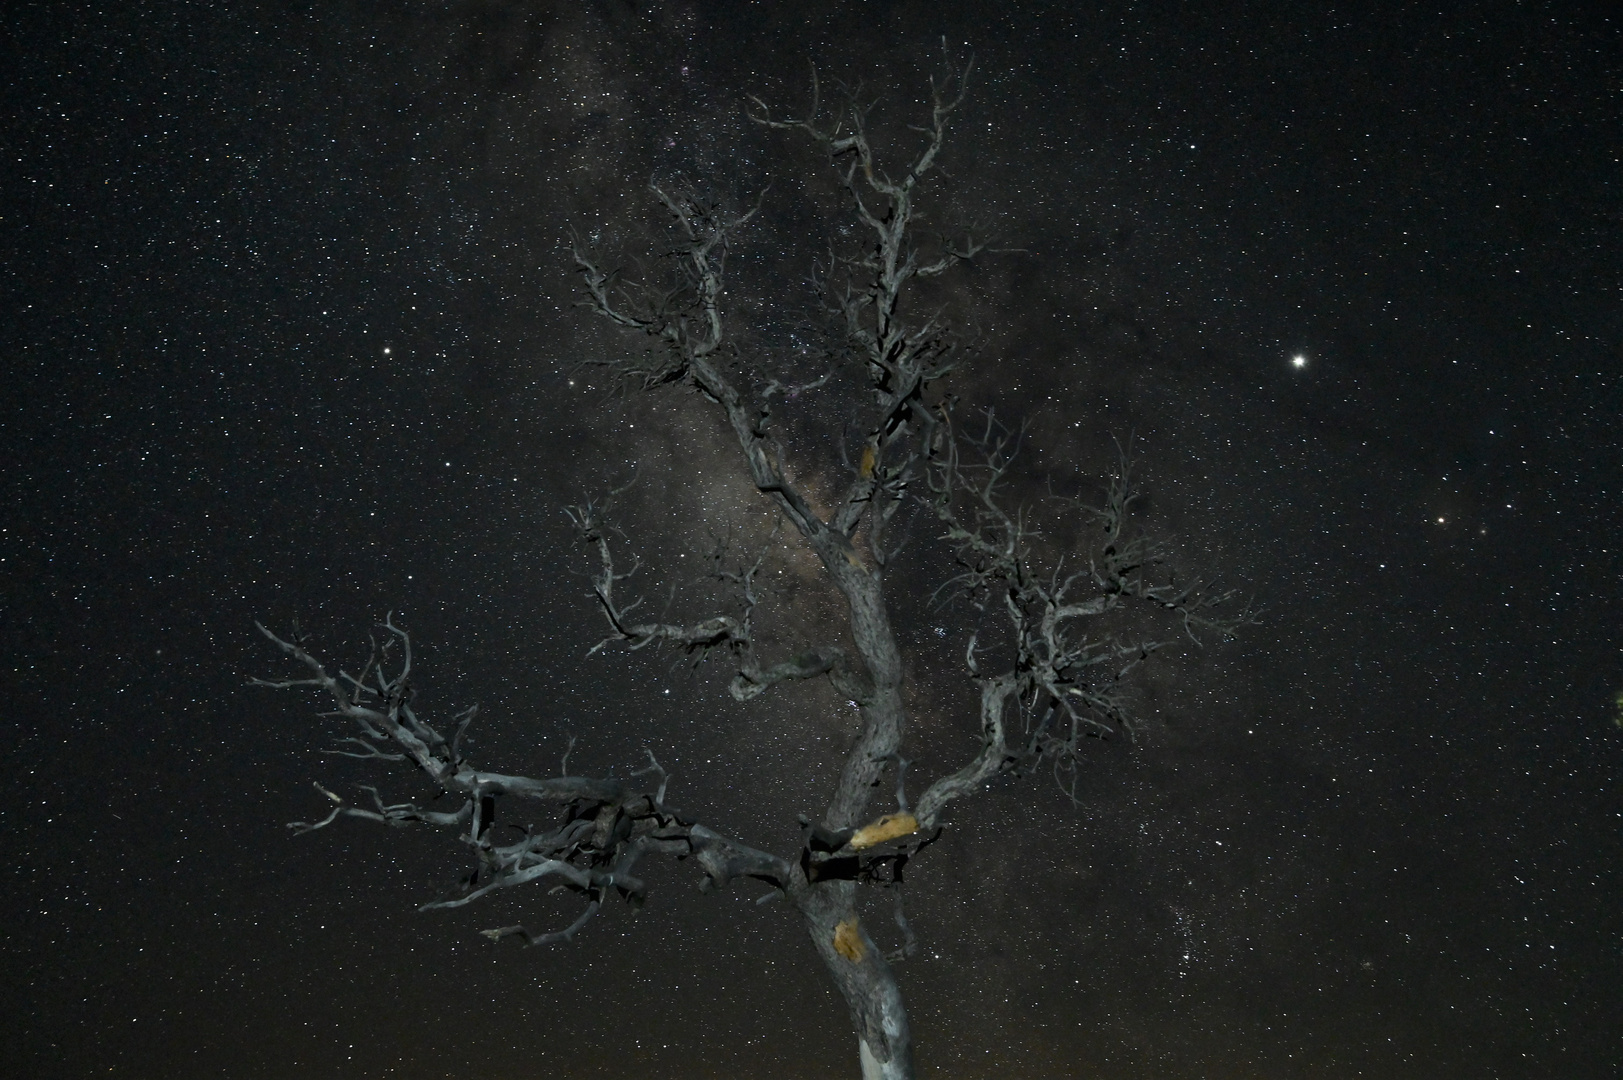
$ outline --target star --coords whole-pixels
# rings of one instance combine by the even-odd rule
[[[1296,354],[1291,361],[1293,367],[1298,368],[1304,368],[1307,362],[1307,357],[1303,354]]]

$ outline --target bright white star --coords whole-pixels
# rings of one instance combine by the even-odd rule
[[[1292,365],[1297,368],[1304,368],[1307,362],[1305,355],[1297,354],[1291,360]]]

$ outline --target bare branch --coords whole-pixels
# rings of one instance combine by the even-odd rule
[[[482,935],[493,941],[500,941],[508,937],[516,936],[521,938],[527,947],[571,941],[576,933],[597,914],[601,907],[601,901],[594,900],[589,902],[578,918],[567,928],[556,932],[534,935],[522,925],[518,925],[481,931]]]
[[[940,589],[983,610],[997,596],[1008,621],[1010,665],[1002,675],[982,679],[981,747],[971,762],[933,784],[920,801],[919,820],[931,824],[947,802],[978,789],[1003,772],[1026,776],[1045,762],[1074,801],[1075,763],[1087,740],[1122,731],[1131,736],[1135,725],[1120,691],[1127,677],[1168,642],[1160,639],[1122,639],[1108,630],[1092,635],[1078,625],[1136,603],[1171,614],[1182,631],[1194,641],[1197,628],[1228,635],[1255,618],[1249,607],[1224,619],[1215,614],[1234,594],[1202,583],[1155,576],[1165,557],[1160,546],[1129,529],[1130,509],[1138,494],[1132,479],[1132,463],[1124,448],[1102,506],[1094,509],[1060,499],[1062,510],[1095,520],[1099,531],[1092,548],[1081,556],[1061,555],[1040,570],[1040,532],[1030,524],[1026,507],[1010,508],[1003,492],[1024,431],[1004,427],[987,411],[978,434],[965,435],[944,405],[928,462],[927,485],[931,509],[947,529],[943,537],[956,548],[960,572]],[[1013,702],[1027,721],[1019,739],[1011,736],[1004,715]],[[965,665],[971,676],[981,677],[976,633],[966,646]],[[1082,563],[1082,569],[1066,570],[1067,559]]]
[[[729,690],[736,701],[750,700],[778,683],[828,675],[841,692],[854,697],[866,697],[865,681],[848,667],[844,650],[834,646],[815,648],[778,663],[764,666],[756,658],[751,623],[758,598],[754,583],[778,534],[777,527],[752,561],[728,570],[726,545],[719,542],[710,559],[714,576],[737,587],[743,606],[739,616],[717,615],[689,624],[631,622],[628,616],[637,603],[621,606],[614,596],[615,584],[632,576],[635,571],[617,572],[601,511],[589,502],[566,508],[583,543],[596,550],[599,568],[594,576],[594,593],[613,632],[590,649],[589,655],[617,642],[635,651],[650,645],[674,645],[701,662],[718,649],[730,655],[736,671]]]
[[[410,802],[385,804],[375,788],[363,788],[371,797],[371,807],[358,806],[318,784],[316,789],[334,805],[326,817],[314,823],[294,822],[289,827],[300,833],[325,828],[344,815],[396,826],[415,824],[453,828],[478,855],[483,883],[472,880],[465,895],[423,905],[424,910],[459,907],[499,890],[552,877],[585,897],[592,912],[611,890],[640,906],[645,887],[631,872],[641,855],[651,851],[696,861],[705,872],[705,888],[720,888],[740,877],[752,877],[785,891],[795,886],[793,865],[686,819],[663,804],[669,776],[649,750],[650,765],[632,775],[657,777],[658,786],[652,793],[620,781],[567,776],[539,779],[486,772],[474,767],[426,721],[409,716],[410,637],[390,620],[383,625],[402,655],[399,671],[391,673],[383,660],[371,665],[372,683],[334,678],[303,646],[281,638],[260,625],[260,632],[314,675],[302,680],[252,680],[263,687],[314,686],[327,690],[339,706],[328,715],[346,716],[377,736],[344,740],[365,747],[367,752],[338,751],[349,756],[394,762],[410,760],[445,792],[464,796],[454,812],[427,811]],[[552,803],[565,809],[565,822],[548,832],[526,831],[517,841],[499,845],[489,838],[498,800],[505,795]],[[526,936],[532,943],[568,939],[589,917],[556,935]],[[369,738],[388,738],[399,752],[386,753]],[[459,715],[462,732],[473,714],[468,709]],[[386,651],[374,644],[374,655]]]
[[[918,938],[906,916],[902,889],[898,886],[892,889],[894,901],[894,921],[903,934],[903,944],[886,957],[890,962],[895,963],[911,957],[916,954],[918,947]]]

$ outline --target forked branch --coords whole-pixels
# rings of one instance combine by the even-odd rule
[[[1198,644],[1198,629],[1228,636],[1257,617],[1248,606],[1223,618],[1218,612],[1233,600],[1235,592],[1161,576],[1162,548],[1130,528],[1130,510],[1139,493],[1132,480],[1132,463],[1124,449],[1102,506],[1093,509],[1073,500],[1059,500],[1061,511],[1095,523],[1093,544],[1084,550],[1045,558],[1043,536],[1030,522],[1027,508],[1010,505],[1005,487],[1024,431],[1002,426],[990,412],[967,434],[943,405],[927,467],[928,502],[955,551],[960,572],[944,584],[937,597],[957,598],[983,613],[1000,609],[1007,623],[1007,668],[997,676],[983,673],[973,637],[964,657],[967,669],[981,682],[981,746],[971,762],[933,784],[920,799],[919,820],[930,824],[945,805],[1003,773],[1027,774],[1046,764],[1074,801],[1077,760],[1086,740],[1134,730],[1134,719],[1121,690],[1126,680],[1146,660],[1169,643],[1165,638],[1122,637],[1098,620],[1134,604],[1173,615],[1181,631]]]
[[[444,793],[460,797],[462,803],[453,811],[428,811],[411,802],[386,804],[375,788],[363,787],[370,805],[357,805],[317,783],[316,788],[333,805],[324,819],[290,824],[297,833],[325,828],[344,815],[399,827],[416,824],[455,829],[459,840],[473,849],[477,862],[461,896],[424,905],[424,910],[462,906],[498,890],[547,879],[584,898],[587,910],[568,930],[537,935],[517,926],[487,933],[495,939],[515,935],[532,944],[569,939],[598,909],[612,891],[636,907],[641,905],[646,887],[632,872],[641,857],[652,852],[695,861],[703,871],[705,888],[719,888],[741,877],[752,877],[785,891],[795,882],[793,865],[686,819],[664,803],[668,775],[649,752],[650,766],[632,775],[657,779],[654,790],[615,779],[564,776],[541,779],[487,772],[475,767],[455,748],[473,715],[461,713],[457,740],[448,741],[410,706],[410,636],[387,619],[360,678],[331,673],[299,642],[283,639],[261,625],[259,631],[306,670],[305,677],[280,680],[252,679],[252,684],[279,689],[311,687],[325,691],[336,707],[325,715],[347,718],[362,734],[348,738],[377,752],[352,756],[411,761]],[[561,817],[548,827],[512,826],[520,835],[499,843],[494,829],[499,805],[508,796],[552,805]],[[391,671],[390,661],[398,648],[401,663]]]

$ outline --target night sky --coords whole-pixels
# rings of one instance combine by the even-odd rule
[[[248,687],[248,677],[291,674],[251,624],[302,628],[330,663],[359,666],[372,624],[391,610],[415,636],[422,710],[438,718],[479,702],[471,752],[486,769],[552,775],[572,734],[571,771],[625,775],[650,747],[674,774],[669,799],[694,818],[785,855],[798,848],[797,813],[820,814],[855,715],[821,683],[733,704],[720,666],[691,671],[666,655],[585,652],[604,632],[563,508],[642,469],[617,518],[650,606],[697,618],[719,603],[699,564],[713,534],[755,542],[768,526],[713,410],[687,390],[617,401],[575,364],[620,346],[579,307],[566,244],[571,227],[626,264],[661,241],[647,178],[683,179],[735,207],[772,185],[730,268],[740,346],[783,358],[809,334],[806,277],[841,208],[815,151],[745,120],[747,92],[791,110],[804,101],[806,64],[868,88],[884,138],[906,139],[942,47],[977,56],[971,98],[954,121],[931,223],[986,223],[1011,251],[958,273],[936,298],[980,345],[955,392],[1031,422],[1029,491],[1096,492],[1118,438],[1133,436],[1148,496],[1142,520],[1192,570],[1215,570],[1266,610],[1236,641],[1169,650],[1136,693],[1141,737],[1096,745],[1074,806],[1047,781],[1007,782],[951,809],[946,834],[909,869],[909,912],[923,947],[902,969],[921,1076],[952,1078],[1603,1078],[1623,1074],[1623,653],[1623,48],[1607,5],[1482,3],[1465,5],[458,2],[11,7],[6,14],[0,416],[0,703],[6,738],[0,1062],[28,1077],[855,1077],[849,1020],[791,911],[747,886],[701,896],[692,866],[651,860],[642,914],[612,906],[566,947],[493,946],[476,931],[516,921],[562,927],[579,907],[538,887],[447,913],[414,910],[454,889],[470,860],[450,835],[350,821],[298,838],[285,825],[326,812],[313,784],[424,798],[418,777],[320,754],[340,732],[312,696]],[[913,690],[918,787],[973,752],[975,689],[958,662],[973,621],[924,605],[942,554],[925,536],[891,583]],[[839,610],[801,561],[779,563],[774,634],[784,647],[836,633]],[[790,458],[808,476],[837,467],[836,432],[825,428]]]

